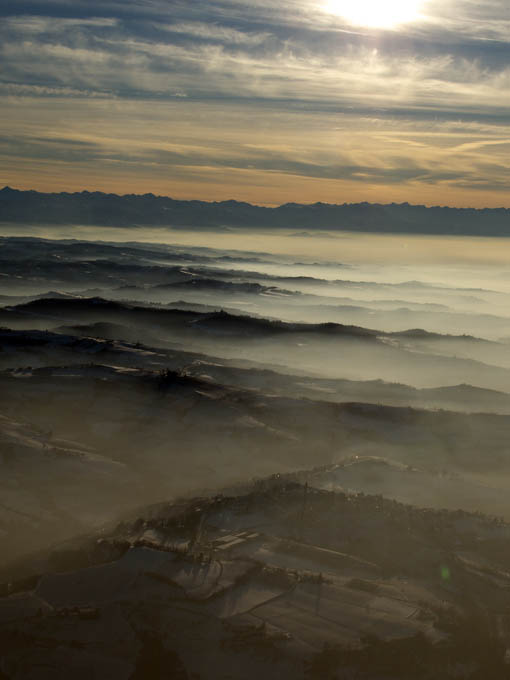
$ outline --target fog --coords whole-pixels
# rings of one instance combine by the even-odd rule
[[[175,648],[200,677],[211,677],[187,646],[197,641],[235,677],[256,659],[268,670],[318,667],[314,677],[326,677],[332,654],[348,654],[355,668],[363,666],[375,643],[376,659],[395,644],[407,644],[417,655],[430,654],[464,662],[477,646],[470,641],[474,630],[486,649],[499,649],[506,638],[510,564],[510,312],[510,276],[503,240],[288,233],[76,228],[47,230],[28,228],[0,237],[0,602],[0,651],[12,661],[17,650],[38,651],[49,669],[65,667],[78,656],[84,667],[101,667],[104,677],[127,678],[141,659],[161,658],[165,672],[176,665]],[[121,648],[123,671],[110,669]],[[140,643],[128,635],[144,630]],[[477,656],[469,663],[488,668]],[[498,651],[495,664],[506,664]]]
[[[335,487],[381,494],[408,502],[415,493],[391,464],[415,465],[423,481],[419,503],[510,514],[510,507],[498,488],[510,469],[506,456],[510,419],[510,270],[505,259],[505,241],[494,239],[411,237],[326,233],[314,235],[260,232],[73,228],[73,240],[67,230],[26,228],[15,236],[5,227],[0,244],[0,379],[2,386],[0,409],[6,433],[1,446],[5,474],[0,490],[3,530],[9,537],[16,526],[11,555],[24,554],[108,520],[143,503],[162,501],[260,477],[367,456],[387,461],[392,475],[335,477]],[[461,475],[446,484],[443,474]]]

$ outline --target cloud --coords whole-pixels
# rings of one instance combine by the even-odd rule
[[[113,163],[120,171],[137,163],[149,179],[155,167],[173,176],[182,171],[205,182],[203,172],[227,172],[230,183],[238,170],[239,186],[244,186],[246,173],[269,176],[311,178],[311,190],[337,182],[382,187],[449,187],[460,197],[463,189],[501,192],[510,188],[506,141],[509,137],[508,103],[510,91],[510,23],[504,1],[428,0],[423,21],[396,31],[355,28],[323,10],[321,0],[254,0],[250,3],[231,0],[142,1],[56,0],[0,0],[0,58],[1,62],[0,91],[9,101],[4,108],[4,133],[16,142],[2,141],[3,159],[19,163],[53,161],[74,166],[77,177],[83,168]],[[65,158],[66,141],[54,142],[60,111],[70,110],[65,139],[87,141],[81,148],[69,143],[69,156]],[[154,127],[154,136],[143,129],[143,120]]]
[[[271,37],[270,32],[244,32],[237,29],[216,24],[209,24],[201,22],[184,22],[175,24],[161,25],[156,27],[171,33],[186,36],[190,38],[198,38],[210,42],[217,42],[225,44],[238,45],[259,45],[263,43]]]
[[[264,24],[260,15],[258,25],[231,16],[228,22],[218,23],[226,6],[241,11],[237,3],[210,3],[209,12],[216,16],[216,24],[193,20],[202,3],[190,3],[188,21],[169,21],[168,12],[162,12],[161,21],[133,22],[130,17],[135,9],[148,7],[147,3],[128,2],[117,17],[11,17],[4,24],[0,54],[6,66],[2,79],[4,84],[105,92],[118,96],[174,97],[177,93],[209,99],[218,97],[311,103],[320,106],[394,108],[434,109],[437,115],[455,110],[462,114],[474,110],[482,116],[507,107],[505,98],[510,86],[510,66],[502,45],[485,42],[474,57],[472,41],[452,43],[446,39],[443,28],[435,33],[423,28],[420,34],[392,36],[339,32],[337,24],[309,23],[294,31],[292,22],[285,24],[286,13],[281,9],[275,25]],[[254,8],[267,13],[268,5],[259,2]],[[105,8],[92,1],[90,9],[104,12]],[[186,13],[178,2],[176,15]],[[153,12],[162,4],[150,3]],[[298,5],[303,15],[306,2]]]
[[[75,18],[77,19],[33,16],[26,16],[16,16],[5,19],[4,25],[4,29],[11,33],[26,34],[54,34],[70,28],[79,27],[92,27],[96,28],[103,27],[110,27],[118,25],[118,20],[115,18]]]

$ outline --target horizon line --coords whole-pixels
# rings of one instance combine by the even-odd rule
[[[281,204],[275,204],[267,205],[240,200],[232,198],[218,201],[195,198],[190,199],[176,198],[168,195],[156,194],[149,192],[142,194],[133,193],[121,194],[97,190],[92,191],[85,189],[78,191],[40,191],[36,189],[20,189],[14,188],[9,185],[6,185],[0,189],[0,195],[6,192],[21,193],[32,193],[52,196],[67,195],[71,196],[99,194],[105,196],[113,196],[119,198],[125,198],[134,197],[138,198],[149,197],[157,199],[166,199],[179,202],[188,203],[196,202],[210,205],[235,204],[270,210],[292,206],[307,207],[323,206],[328,207],[369,206],[389,207],[389,206],[431,209],[441,209],[473,211],[479,212],[490,211],[510,211],[510,207],[501,206],[497,207],[464,207],[436,204],[432,205],[404,202],[398,203],[394,201],[387,203],[364,201],[349,203],[330,203],[319,201],[312,203],[300,203],[292,201]]]

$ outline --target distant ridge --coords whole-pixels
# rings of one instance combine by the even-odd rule
[[[183,228],[218,228],[231,227],[307,229],[311,231],[319,229],[383,233],[432,234],[485,236],[510,236],[510,208],[489,208],[479,209],[401,204],[345,203],[341,205],[321,203],[307,204],[288,203],[274,208],[259,206],[233,200],[214,202],[177,200],[152,194],[134,195],[120,195],[85,191],[74,193],[42,193],[34,191],[22,191],[5,186],[0,192],[0,221],[5,223],[57,225],[68,224],[127,227],[152,226]]]

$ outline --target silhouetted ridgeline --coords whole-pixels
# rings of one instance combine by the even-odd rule
[[[320,203],[305,205],[290,203],[274,208],[262,207],[232,200],[220,202],[182,201],[150,194],[121,196],[96,192],[46,194],[33,191],[20,191],[6,187],[0,191],[0,222],[43,224],[74,224],[123,227],[142,225],[186,227],[250,227],[324,229],[407,233],[500,236],[510,236],[510,209],[467,209],[400,204],[377,204],[365,203],[336,205]]]

